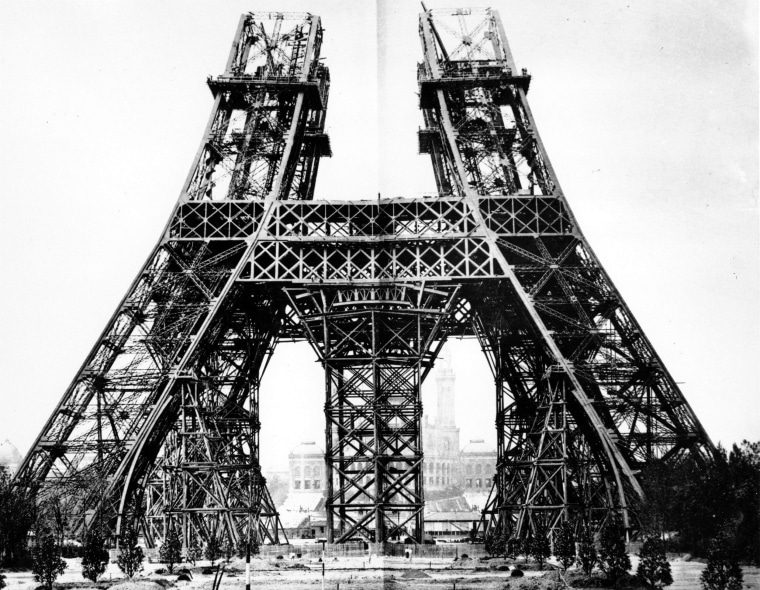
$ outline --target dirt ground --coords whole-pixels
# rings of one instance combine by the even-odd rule
[[[499,570],[498,565],[505,565],[503,561],[493,560],[482,562],[476,559],[455,562],[450,559],[415,559],[410,562],[402,558],[373,556],[365,558],[326,559],[324,583],[325,590],[529,590],[547,590],[567,587],[559,581],[556,572],[524,571],[524,578],[513,578],[508,570]],[[173,584],[177,590],[211,590],[213,575],[199,573],[209,562],[198,562],[190,582],[176,582],[177,575],[157,574],[155,570],[166,567],[161,564],[145,564],[145,570],[132,582],[128,582],[115,564],[111,564],[96,586],[82,578],[79,560],[69,558],[66,573],[58,579],[56,586],[65,589],[103,589],[110,586],[114,590],[162,590],[162,586]],[[286,559],[281,560],[269,559],[252,559],[252,589],[279,587],[289,590],[322,590],[322,564],[316,559]],[[671,590],[700,590],[699,576],[704,567],[703,563],[675,558],[670,561],[674,580]],[[245,585],[245,563],[235,559],[226,568],[220,590],[242,590]],[[38,586],[30,572],[6,572],[7,590],[35,590]],[[760,569],[744,567],[744,588],[760,590]],[[632,556],[634,573],[638,560],[637,556]]]

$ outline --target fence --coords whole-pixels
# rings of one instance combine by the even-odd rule
[[[418,545],[394,543],[371,544],[367,547],[360,543],[353,543],[349,544],[334,544],[325,546],[325,558],[342,557],[359,557],[371,554],[377,554],[387,556],[406,557],[408,551],[413,558],[417,557],[426,558],[449,558],[460,557],[465,554],[471,557],[481,557],[486,555],[484,546],[480,544],[457,543],[433,545]],[[322,544],[289,544],[287,545],[261,545],[259,557],[271,558],[280,555],[287,557],[294,554],[303,558],[311,558],[322,557]]]

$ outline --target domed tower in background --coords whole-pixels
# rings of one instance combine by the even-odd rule
[[[423,428],[424,466],[423,470],[425,490],[433,493],[426,495],[427,500],[442,497],[441,493],[448,489],[452,492],[463,493],[467,499],[482,507],[493,482],[496,462],[495,448],[482,439],[470,440],[464,447],[460,447],[460,430],[456,423],[455,387],[456,379],[450,356],[442,355],[435,368],[436,396],[436,413],[434,423],[426,413]]]
[[[436,415],[433,425],[426,414],[423,426],[424,474],[424,483],[426,491],[438,491],[461,486],[460,459],[460,431],[456,424],[455,415],[455,385],[456,377],[452,366],[450,356],[442,356],[437,364],[435,376],[436,384]]]
[[[4,467],[7,472],[13,475],[19,467],[22,461],[22,456],[16,447],[7,439],[3,442],[0,442],[0,467]]]

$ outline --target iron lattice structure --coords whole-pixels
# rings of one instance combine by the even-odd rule
[[[148,539],[162,537],[170,526],[181,526],[184,536],[226,535],[236,541],[251,533],[278,542],[277,515],[259,468],[259,382],[280,337],[309,341],[325,368],[328,541],[384,541],[402,532],[420,542],[424,533],[420,387],[448,336],[477,338],[488,359],[496,385],[497,474],[485,515],[488,527],[499,527],[515,537],[553,528],[562,520],[598,525],[614,514],[635,528],[635,507],[643,492],[636,474],[651,460],[674,461],[688,453],[707,461],[715,454],[712,443],[583,236],[563,194],[525,99],[531,76],[516,67],[495,9],[428,10],[419,17],[424,60],[417,68],[424,125],[419,132],[419,152],[430,155],[439,195],[434,198],[339,202],[312,200],[320,157],[332,155],[324,127],[330,76],[318,60],[322,34],[319,17],[306,14],[250,14],[242,16],[224,75],[208,79],[215,101],[201,146],[165,232],[24,461],[16,480],[46,495],[75,491],[79,526],[88,527],[96,518],[117,530],[124,518],[139,518]]]

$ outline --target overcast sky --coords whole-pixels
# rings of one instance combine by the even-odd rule
[[[95,341],[161,233],[190,166],[212,104],[205,76],[222,72],[240,13],[252,10],[305,10],[321,15],[326,34],[322,54],[331,70],[332,84],[327,122],[335,156],[321,165],[316,198],[364,198],[419,195],[435,191],[429,159],[417,155],[416,132],[421,123],[416,94],[416,62],[422,59],[417,31],[418,4],[407,0],[282,1],[35,1],[0,1],[0,270],[0,439],[8,438],[25,453]],[[746,438],[760,440],[760,299],[758,209],[758,23],[755,2],[706,0],[566,1],[497,1],[516,62],[534,75],[529,97],[539,129],[562,186],[587,238],[714,441],[728,445]],[[262,462],[269,469],[283,466],[288,450],[303,440],[323,440],[322,373],[307,345],[281,345],[261,388]],[[449,346],[457,376],[457,414],[463,440],[493,436],[494,385],[475,342],[454,342]],[[428,7],[457,5],[429,0]]]

